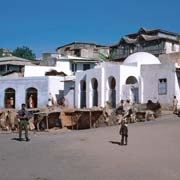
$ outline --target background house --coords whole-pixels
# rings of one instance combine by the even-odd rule
[[[6,57],[1,57],[0,60],[0,74],[1,76],[4,75],[12,73],[10,72],[15,73],[15,72],[17,73],[21,73],[23,72],[23,68],[27,65],[36,66],[34,65],[38,64],[38,61],[34,61],[21,58],[13,56],[10,56]]]
[[[151,30],[143,28],[140,28],[138,32],[131,34],[129,34],[121,38],[118,44],[111,46],[111,52],[116,52],[117,58],[116,56],[116,61],[122,61],[131,54],[137,52],[147,52],[152,54],[158,57],[159,55],[164,54],[179,52],[180,50],[180,35],[176,33],[170,32],[163,30],[159,29],[155,29]]]
[[[108,56],[109,54],[109,47],[107,46],[97,45],[93,43],[74,42],[72,42],[72,43],[61,46],[55,49],[58,54],[64,55],[68,55],[73,56],[86,58],[91,59],[99,60],[99,53],[100,53],[104,54]]]
[[[76,73],[75,72],[79,71],[83,71],[85,70],[94,68],[95,66],[99,61],[99,60],[92,59],[80,57],[73,56],[67,55],[54,54],[49,53],[45,53],[45,57],[43,54],[43,57],[44,59],[40,61],[40,66],[43,66],[50,69],[55,69],[63,72],[68,75],[72,75]]]

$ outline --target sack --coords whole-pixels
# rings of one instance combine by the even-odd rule
[[[29,128],[30,130],[34,130],[35,128],[34,123],[33,122],[29,122]]]

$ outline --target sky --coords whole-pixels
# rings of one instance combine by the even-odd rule
[[[117,44],[122,37],[128,34],[137,32],[142,27],[149,29],[161,29],[180,34],[180,0],[120,0],[40,0],[2,0],[0,4],[0,48],[6,48],[14,51],[18,47],[27,46],[35,53],[37,58],[40,57],[43,52],[49,52],[54,53],[56,48],[72,42],[84,42],[95,43],[101,45],[112,45]]]

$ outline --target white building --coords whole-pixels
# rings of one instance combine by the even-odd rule
[[[35,70],[36,74],[33,75],[36,76],[44,76],[47,71],[54,70],[63,71],[64,73],[68,75],[72,75],[76,73],[75,72],[79,71],[83,71],[85,70],[94,68],[95,66],[99,61],[99,60],[92,59],[80,57],[77,57],[69,55],[63,56],[65,55],[56,54],[56,57],[55,54],[49,54],[49,57],[45,57],[48,59],[43,60],[40,62],[40,66],[42,66],[42,68],[36,67],[39,68],[39,69],[38,73],[35,66],[33,69]],[[28,73],[25,75],[29,76],[31,70],[30,70],[27,66],[25,71]]]
[[[54,102],[58,102],[64,96],[66,100],[66,105],[69,107],[74,107],[74,82],[75,77],[73,76],[74,72],[78,71],[82,71],[91,68],[95,67],[96,60],[91,60],[84,58],[68,56],[59,56],[58,59],[55,59],[54,63],[49,61],[44,66],[40,65],[35,65],[27,64],[23,64],[23,70],[22,77],[13,77],[14,75],[10,77],[5,76],[0,78],[0,108],[20,108],[22,103],[26,103],[30,109],[29,102],[29,98],[33,96],[33,103],[34,101],[33,108],[40,107],[45,107],[48,103],[48,97],[50,92],[52,96],[54,101]],[[14,59],[14,64],[19,64],[15,61],[19,61],[19,59]]]
[[[111,101],[113,107],[116,107],[122,99],[124,100],[129,99],[133,102],[140,103],[146,103],[148,100],[157,101],[164,105],[171,105],[173,96],[176,95],[180,103],[180,90],[179,86],[180,82],[180,68],[178,68],[176,64],[161,64],[158,58],[148,53],[142,52],[138,52],[127,57],[123,64],[115,63],[103,63],[97,66],[93,69],[88,69],[90,70],[76,72],[76,77],[72,76],[61,76],[60,74],[48,76],[45,74],[53,69],[48,66],[25,66],[24,73],[24,77],[0,77],[0,108],[20,108],[21,104],[24,103],[28,104],[30,96],[33,95],[34,102],[33,107],[45,107],[48,103],[48,96],[50,92],[54,101],[57,102],[60,98],[64,96],[66,100],[66,105],[69,107],[75,107],[80,108],[85,107],[90,108],[94,106],[103,107],[106,101]],[[58,66],[53,68],[58,72],[67,72],[65,67]]]
[[[115,107],[119,104],[120,100],[124,100],[129,99],[133,102],[140,103],[146,103],[149,99],[155,102],[158,101],[164,105],[171,105],[173,96],[176,95],[179,100],[180,96],[179,79],[180,75],[178,67],[176,67],[176,64],[161,64],[158,58],[151,54],[144,52],[139,52],[133,54],[126,58],[123,64],[108,63],[104,63],[94,69],[76,73],[75,98],[75,103],[76,107],[80,108],[85,107],[89,108],[95,106],[101,106],[103,107],[106,101],[110,101],[113,107]]]
[[[43,77],[21,77],[15,78],[11,77],[5,78],[1,78],[0,81],[1,86],[0,91],[0,108],[15,108],[19,109],[20,108],[22,103],[26,103],[29,108],[29,99],[32,94],[33,98],[33,108],[40,107],[45,107],[48,103],[48,97],[49,93],[51,93],[53,97],[54,101],[55,101],[60,98],[59,96],[61,95],[60,91],[64,91],[64,85],[61,81],[65,78],[63,77],[59,77],[45,76]],[[11,104],[9,100],[12,98],[13,99],[13,103]]]

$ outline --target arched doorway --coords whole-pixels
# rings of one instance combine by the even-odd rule
[[[126,80],[126,84],[135,84],[139,82],[137,80],[136,77],[133,76],[129,76]]]
[[[129,85],[130,95],[130,99],[132,102],[139,103],[139,93],[138,82],[136,78],[137,77],[131,76],[129,77],[128,77],[126,81],[126,85]]]
[[[80,85],[80,108],[82,108],[86,107],[86,82],[83,80],[81,80]]]
[[[6,108],[15,108],[15,90],[12,88],[7,88],[5,91],[4,101],[5,107]]]
[[[109,100],[111,104],[112,108],[116,108],[116,90],[115,89],[116,85],[116,81],[114,77],[112,76],[108,78],[109,91],[108,94]]]
[[[31,87],[31,88],[26,89],[26,100],[27,108],[37,108],[38,103],[37,102],[37,98],[38,92],[36,88]]]
[[[98,82],[96,78],[94,78],[91,80],[92,90],[92,106],[98,106]]]

